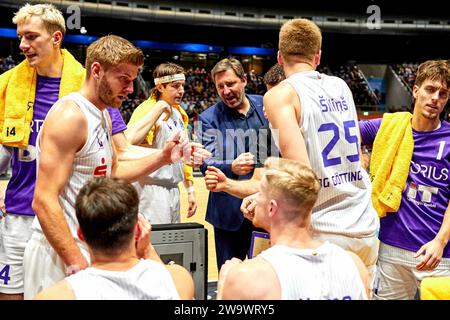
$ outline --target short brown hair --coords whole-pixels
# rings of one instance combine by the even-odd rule
[[[450,68],[447,60],[428,60],[419,65],[416,76],[415,83],[419,88],[425,80],[439,81],[446,84],[448,89],[450,89]]]
[[[215,82],[215,75],[219,73],[224,72],[228,70],[233,70],[236,75],[237,76],[242,79],[245,78],[245,73],[242,65],[240,61],[234,58],[225,58],[220,61],[215,65],[211,71],[212,80]]]
[[[87,244],[94,250],[99,250],[108,254],[113,254],[119,252],[128,246],[132,240],[134,233],[133,231],[138,219],[139,196],[136,190],[130,183],[116,178],[100,177],[88,181],[81,189],[76,199],[75,207],[76,211],[76,215],[84,238]]]
[[[281,195],[283,198],[291,207],[296,208],[292,213],[286,212],[291,218],[296,218],[300,213],[304,218],[309,214],[317,199],[320,188],[319,180],[313,170],[295,161],[286,159],[269,157],[264,164],[265,170],[264,176],[267,181],[267,191],[269,196],[277,195]]]
[[[292,56],[297,56],[307,58],[308,60],[312,60],[315,54],[321,49],[322,39],[320,28],[312,21],[305,19],[294,19],[288,21],[282,25],[279,34],[279,50],[283,58],[288,60]]]
[[[265,85],[275,86],[286,78],[285,75],[284,71],[281,65],[277,63],[268,70],[264,76],[263,81]]]
[[[144,62],[144,56],[142,51],[134,46],[131,42],[121,37],[113,35],[109,35],[102,37],[90,44],[87,50],[87,54],[85,66],[87,74],[87,78],[89,78],[91,65],[95,62],[99,62],[106,70],[121,63],[127,63],[141,67]]]
[[[166,62],[161,64],[157,66],[153,72],[153,79],[158,78],[170,75],[185,73],[185,71],[183,67],[177,64],[169,62]],[[150,91],[150,96],[158,100],[162,94],[157,90],[156,85]],[[163,86],[165,87],[168,84],[164,82]]]

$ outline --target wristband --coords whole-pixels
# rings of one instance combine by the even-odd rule
[[[194,187],[192,186],[191,186],[186,189],[186,190],[188,194],[194,193],[195,191]]]

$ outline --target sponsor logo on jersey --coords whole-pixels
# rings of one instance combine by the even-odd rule
[[[98,166],[94,169],[94,173],[93,176],[95,177],[99,177],[106,176],[108,167],[105,163],[105,159],[103,157],[101,160],[102,165]]]

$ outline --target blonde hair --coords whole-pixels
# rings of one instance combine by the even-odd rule
[[[425,80],[438,81],[447,85],[447,89],[450,89],[450,69],[448,61],[444,60],[429,60],[419,65],[416,76],[415,83],[419,88]]]
[[[290,57],[295,56],[303,57],[312,60],[315,54],[321,49],[322,41],[322,36],[319,27],[312,21],[305,19],[294,19],[288,21],[282,25],[279,34],[279,50],[282,56],[285,60],[289,60]]]
[[[264,176],[267,182],[267,192],[269,197],[274,196],[282,196],[289,206],[296,209],[291,212],[285,212],[287,216],[291,214],[291,218],[296,218],[300,215],[304,218],[309,214],[317,199],[320,188],[319,180],[313,170],[295,161],[286,159],[269,157],[264,163],[265,171]]]
[[[177,64],[169,62],[166,62],[161,64],[157,66],[153,72],[153,79],[158,78],[170,75],[185,73],[185,71],[183,67]],[[157,101],[161,96],[161,92],[157,89],[156,85],[151,89],[150,90],[150,96],[156,99]],[[164,83],[163,86],[166,87],[168,83]]]
[[[233,70],[237,77],[238,77],[242,79],[245,77],[245,73],[242,65],[240,61],[234,58],[225,58],[220,61],[215,65],[211,71],[212,80],[215,82],[215,75],[219,73],[224,72],[228,70]]]
[[[59,30],[64,36],[66,32],[65,21],[61,11],[51,4],[39,4],[33,5],[27,4],[22,7],[15,14],[12,20],[13,24],[20,24],[25,22],[32,17],[35,16],[39,17],[42,21],[47,31],[51,34]]]
[[[144,56],[142,51],[134,46],[131,42],[121,37],[113,35],[109,35],[100,38],[88,46],[85,66],[87,74],[87,78],[89,78],[91,65],[95,62],[99,62],[105,70],[109,69],[111,66],[115,66],[121,63],[127,63],[141,67],[144,62]]]

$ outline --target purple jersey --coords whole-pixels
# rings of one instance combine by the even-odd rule
[[[409,173],[398,212],[390,213],[380,220],[380,231],[379,238],[383,243],[411,251],[417,251],[424,244],[434,239],[442,224],[444,215],[450,199],[450,123],[442,120],[440,128],[430,132],[420,132],[413,129],[414,149]],[[381,123],[381,119],[363,121],[359,123],[363,145],[372,145]],[[450,258],[450,244],[446,245],[443,254],[443,258]]]
[[[118,108],[108,107],[107,109],[111,119],[112,125],[112,135],[116,134],[117,133],[125,131],[127,127]]]
[[[33,119],[31,125],[31,130],[29,140],[29,145],[24,149],[12,148],[12,175],[7,187],[5,195],[5,201],[6,211],[10,214],[34,215],[31,205],[34,193],[36,177],[36,140],[38,133],[41,128],[46,115],[50,108],[58,99],[60,82],[61,78],[50,78],[37,75],[37,80],[35,101],[33,109]]]

